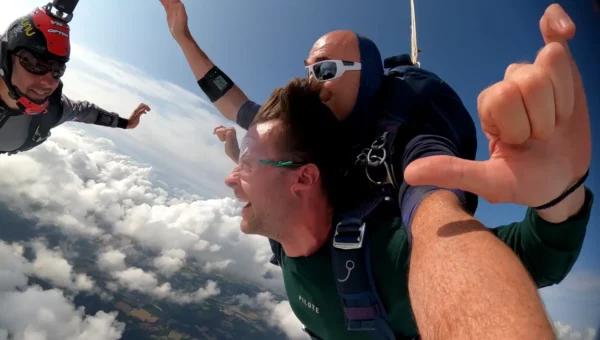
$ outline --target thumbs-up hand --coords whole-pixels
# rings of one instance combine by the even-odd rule
[[[575,35],[575,25],[559,4],[554,4],[548,7],[540,21],[540,29],[546,45],[540,50],[534,64],[512,64],[506,70],[504,79],[481,92],[478,98],[478,111],[483,129],[489,141],[490,159],[485,161],[470,161],[448,156],[433,156],[414,161],[405,170],[405,180],[411,185],[432,185],[445,188],[456,188],[471,192],[492,203],[509,202],[532,207],[543,205],[554,199],[579,180],[588,170],[591,159],[591,137],[589,115],[581,77],[566,42]]]

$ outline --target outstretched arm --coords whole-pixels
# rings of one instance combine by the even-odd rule
[[[126,129],[128,124],[128,120],[120,117],[117,113],[107,111],[92,103],[85,101],[74,101],[64,95],[62,96],[63,114],[62,121],[76,121],[91,124],[99,125],[116,128],[116,127]]]
[[[183,52],[194,75],[196,80],[200,83],[215,66],[213,62],[199,46],[194,39],[188,27],[186,10],[183,4],[180,0],[160,0],[166,11],[168,24],[171,33]],[[232,87],[227,90],[216,99],[213,103],[223,116],[228,119],[237,123],[243,128],[247,129],[258,111],[259,105],[249,100],[242,90],[236,85],[232,83]]]
[[[61,102],[63,109],[63,114],[61,122],[70,121],[76,121],[91,124],[115,128],[130,129],[136,128],[139,124],[141,115],[147,113],[151,108],[147,105],[142,103],[134,110],[129,119],[122,118],[116,113],[107,111],[92,103],[85,101],[74,101],[62,94]]]

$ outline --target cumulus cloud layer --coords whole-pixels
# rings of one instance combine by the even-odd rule
[[[270,325],[279,327],[290,339],[306,339],[307,335],[302,330],[302,325],[292,312],[291,307],[288,301],[282,301],[278,302],[270,292],[262,292],[251,298],[247,294],[242,294],[235,296],[239,304],[243,306],[247,306],[257,308],[262,311],[264,317]]]
[[[0,240],[0,300],[2,304],[0,311],[0,339],[8,339],[9,334],[14,339],[81,340],[85,339],[100,340],[106,340],[119,339],[126,325],[116,321],[116,313],[105,313],[101,311],[93,315],[85,315],[84,311],[75,307],[72,302],[61,290],[57,289],[44,290],[36,285],[27,285],[29,276],[48,277],[59,285],[63,285],[71,288],[90,287],[87,283],[81,284],[77,279],[73,280],[72,266],[62,258],[60,254],[47,249],[42,244],[34,244],[38,258],[32,263],[22,256],[22,246],[17,244],[10,245]],[[49,274],[51,270],[56,270],[56,275]]]
[[[171,193],[167,187],[157,187],[150,178],[151,168],[115,151],[112,143],[107,139],[90,136],[72,128],[62,127],[55,130],[52,140],[30,152],[4,158],[0,165],[0,199],[22,216],[28,218],[40,228],[52,228],[74,239],[81,238],[91,240],[98,246],[96,262],[98,267],[108,273],[112,279],[108,287],[114,290],[123,289],[139,292],[155,298],[178,303],[192,303],[220,293],[216,283],[210,281],[192,292],[175,290],[167,280],[192,258],[200,270],[207,273],[220,271],[233,273],[277,292],[283,292],[280,272],[268,262],[271,254],[268,242],[262,237],[241,234],[239,230],[239,203],[230,198],[206,199],[193,195],[179,195]],[[27,265],[30,272],[60,287],[73,291],[92,290],[94,281],[83,273],[77,273],[64,257],[60,249],[49,248],[40,241],[34,241],[31,246],[35,253],[35,260]],[[128,260],[127,248],[120,248],[124,240],[155,254],[147,268]],[[290,310],[288,315],[277,313],[280,322],[294,317]]]
[[[206,271],[226,269],[276,289],[282,289],[280,280],[266,280],[262,277],[269,271],[280,278],[280,272],[268,262],[271,252],[266,238],[241,234],[239,230],[239,216],[240,204],[231,198],[213,199],[202,199],[196,195],[177,196],[162,188],[154,185],[150,178],[151,167],[136,162],[130,158],[114,151],[112,143],[106,139],[89,136],[71,128],[62,127],[55,130],[52,140],[29,152],[5,158],[0,164],[0,200],[6,202],[19,214],[35,221],[41,226],[58,226],[64,234],[90,238],[97,238],[109,245],[112,239],[126,237],[143,246],[153,250],[159,254],[154,262],[155,267],[166,276],[175,273],[184,263],[189,256],[204,262]],[[106,254],[99,266],[119,266],[118,256]]]

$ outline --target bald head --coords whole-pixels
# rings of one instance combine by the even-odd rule
[[[322,60],[331,59],[338,59],[357,62],[360,62],[360,53],[357,35],[353,32],[348,30],[337,30],[328,33],[318,39],[313,46],[309,54],[308,60],[306,58],[305,64],[309,65]]]
[[[305,61],[305,65],[310,65],[323,60],[340,60],[356,62],[361,62],[361,56],[358,37],[354,32],[346,30],[338,30],[327,33],[316,41],[311,50],[308,57]],[[344,73],[340,78],[324,82],[321,94],[321,99],[332,111],[340,121],[345,120],[350,113],[358,96],[360,81],[360,72],[354,71]]]

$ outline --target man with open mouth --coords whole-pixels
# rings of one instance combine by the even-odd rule
[[[222,114],[248,131],[239,148],[238,166],[225,181],[246,204],[242,210],[241,232],[268,237],[274,254],[271,262],[282,267],[284,284],[292,309],[312,339],[497,339],[552,339],[552,328],[535,289],[559,283],[569,272],[581,251],[594,195],[583,186],[591,160],[590,123],[581,79],[566,42],[574,36],[575,26],[557,3],[548,7],[539,25],[546,44],[533,64],[514,64],[507,67],[505,79],[482,92],[478,104],[483,129],[489,139],[491,160],[475,162],[475,125],[455,92],[437,76],[414,65],[400,65],[398,75],[384,72],[379,51],[371,40],[349,31],[334,31],[317,40],[304,63],[310,80],[321,84],[317,87],[297,78],[274,92],[262,107],[247,98],[231,79],[210,60],[191,37],[182,0],[162,0],[170,31],[185,55],[201,89]],[[474,216],[477,200],[473,193],[492,202],[510,202],[529,207],[523,221],[487,230]],[[216,129],[221,141],[234,141],[235,133]],[[234,159],[237,151],[234,146],[226,152]]]

